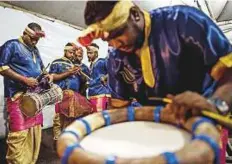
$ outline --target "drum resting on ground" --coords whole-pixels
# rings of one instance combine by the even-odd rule
[[[191,117],[183,124],[177,124],[176,118],[172,111],[166,108],[160,106],[154,107],[149,106],[145,107],[130,107],[126,108],[116,109],[95,113],[75,121],[64,130],[57,143],[57,151],[63,164],[69,163],[86,164],[132,164],[145,163],[170,164],[185,163],[198,164],[219,163],[220,145],[219,147],[220,134],[214,122],[208,118],[202,117]]]

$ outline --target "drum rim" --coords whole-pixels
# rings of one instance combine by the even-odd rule
[[[217,162],[218,160],[218,154],[219,144],[220,136],[216,127],[212,126],[213,122],[212,120],[202,117],[193,117],[189,119],[183,125],[170,122],[160,115],[164,115],[163,107],[137,107],[135,108],[130,106],[130,107],[122,109],[116,109],[95,113],[77,120],[70,125],[66,128],[58,139],[57,148],[58,155],[61,157],[62,163],[67,163],[71,161],[75,163],[83,163],[80,161],[89,161],[88,155],[96,161],[93,163],[107,163],[111,161],[113,163],[117,163],[117,161],[128,163],[128,160],[136,161],[139,159],[132,158],[128,159],[114,156],[106,156],[88,152],[83,149],[80,145],[80,141],[87,135],[96,130],[100,128],[114,124],[131,121],[154,121],[158,123],[162,123],[175,125],[191,133],[194,139],[188,144],[184,147],[191,145],[194,141],[199,140],[203,141],[208,144],[213,150],[213,152],[208,150],[208,156],[214,157]],[[182,150],[183,148],[174,152],[166,152],[146,159],[151,159],[155,157],[159,158],[162,157],[166,162],[175,161],[178,163],[176,153]],[[207,134],[205,126],[209,126],[214,132],[214,134]],[[154,114],[148,118],[145,113],[150,113]],[[120,117],[118,121],[115,122],[115,117]],[[213,142],[215,143],[208,142],[209,140]],[[76,158],[73,156],[79,156]],[[120,118],[124,116],[124,118]],[[196,157],[196,161],[198,160]]]

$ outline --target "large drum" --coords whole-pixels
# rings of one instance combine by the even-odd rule
[[[59,138],[57,146],[57,150],[63,164],[67,163],[88,164],[116,164],[138,164],[143,163],[172,164],[183,163],[200,164],[219,163],[220,146],[219,148],[220,135],[218,130],[212,120],[202,117],[194,117],[190,118],[183,124],[177,124],[175,116],[169,109],[158,106],[159,107],[131,107],[120,109],[114,109],[93,114],[77,120],[67,127]]]
[[[20,101],[20,107],[21,111],[25,116],[30,117],[34,116],[40,112],[44,107],[48,105],[52,105],[62,101],[63,97],[62,89],[57,85],[52,83],[49,89],[38,92],[28,92],[23,95]]]

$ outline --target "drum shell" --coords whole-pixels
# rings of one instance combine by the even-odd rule
[[[50,89],[44,91],[39,93],[32,93],[28,92],[23,95],[20,100],[20,108],[22,112],[25,116],[30,117],[34,116],[38,113],[41,112],[44,107],[48,105],[52,105],[62,101],[63,97],[62,90],[58,85],[54,84],[52,84]]]

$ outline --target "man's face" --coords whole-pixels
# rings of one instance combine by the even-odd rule
[[[27,34],[24,34],[23,39],[25,44],[29,46],[30,47],[35,47],[38,42],[40,38],[38,37],[33,37]]]
[[[95,54],[97,54],[96,50],[91,49],[91,47],[87,47],[87,53],[88,61],[91,62],[92,62],[96,59],[97,55]]]
[[[74,61],[74,56],[75,50],[67,50],[65,53],[65,57],[72,61]]]
[[[77,61],[81,62],[83,59],[83,49],[82,48],[78,48],[75,52],[75,57]]]
[[[144,40],[144,34],[143,30],[140,29],[142,28],[139,28],[138,24],[141,24],[141,22],[137,22],[130,18],[129,18],[126,24],[110,32],[109,33],[109,37],[105,40],[108,41],[109,45],[115,48],[125,52],[133,52],[137,49],[141,48],[142,45]],[[142,21],[142,19],[139,20]],[[131,17],[133,17],[132,15]]]
[[[38,42],[40,38],[41,37],[33,37],[28,34],[25,33],[23,36],[23,39],[24,43],[30,47],[35,47]],[[35,31],[39,31],[41,30],[36,28],[32,30],[34,31],[37,32]]]

